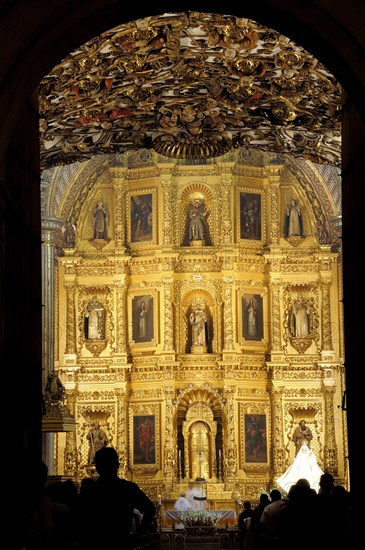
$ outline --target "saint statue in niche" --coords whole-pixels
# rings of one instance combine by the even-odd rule
[[[191,326],[192,334],[192,346],[206,346],[207,342],[206,332],[207,318],[204,308],[204,305],[200,304],[197,304],[193,311],[190,313],[189,320]]]
[[[108,236],[108,214],[106,209],[101,201],[99,201],[96,206],[93,213],[93,224],[94,238],[95,240],[99,239],[103,240],[107,240]]]
[[[299,236],[303,236],[303,223],[302,219],[301,208],[295,199],[292,199],[289,206],[286,210],[285,221],[285,226],[284,231],[286,237]]]
[[[72,224],[69,220],[63,225],[62,230],[62,234],[64,245],[64,246],[68,248],[72,248],[75,247],[76,235],[76,228],[75,224]]]
[[[85,327],[85,337],[90,340],[98,339],[102,339],[104,335],[104,318],[105,312],[103,307],[98,300],[95,295],[90,302],[86,305],[84,309]]]
[[[189,226],[189,241],[198,240],[204,241],[205,231],[204,232],[205,227],[207,212],[205,208],[202,200],[196,199],[190,207],[189,210],[189,217],[190,221]]]
[[[298,298],[294,301],[290,316],[290,328],[292,335],[296,338],[307,338],[310,336],[311,328],[311,310],[308,303],[303,296],[298,296]]]

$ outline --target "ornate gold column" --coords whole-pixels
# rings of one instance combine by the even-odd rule
[[[237,445],[235,439],[235,427],[237,420],[235,417],[234,398],[235,394],[235,385],[224,387],[224,396],[226,400],[226,408],[225,421],[226,435],[224,443],[225,447],[224,450],[224,479],[226,483],[226,487],[233,490],[233,486],[237,472]]]
[[[176,416],[175,408],[173,403],[175,396],[174,386],[164,387],[164,401],[165,407],[164,416],[165,420],[164,425],[164,455],[163,459],[164,461],[163,467],[164,475],[164,483],[168,485],[172,484],[173,480],[177,479],[177,464],[176,455],[177,451]]]
[[[172,211],[171,204],[173,204],[172,197],[172,190],[171,181],[172,173],[171,169],[168,169],[165,167],[162,168],[161,175],[163,198],[163,208],[162,237],[162,242],[163,246],[168,248],[172,247],[173,243],[173,231],[172,220],[174,219]]]
[[[75,292],[74,277],[72,277],[72,280],[65,281],[66,297],[66,320],[67,324],[66,329],[66,344],[65,355],[71,355],[76,356],[76,330],[75,307]]]
[[[121,354],[127,356],[127,343],[126,334],[127,330],[126,323],[126,317],[125,312],[127,311],[126,302],[126,286],[124,281],[116,282],[116,300],[117,304],[116,325],[116,354],[120,355]]]
[[[329,351],[333,349],[331,327],[331,319],[330,296],[330,291],[332,280],[326,277],[322,279],[322,312],[321,316],[322,324],[322,350]]]
[[[64,454],[64,474],[67,476],[76,477],[77,465],[77,454],[76,435],[76,431],[68,431],[66,434],[66,442]],[[75,417],[76,401],[76,390],[67,390],[67,405],[73,417]]]
[[[117,401],[117,415],[116,428],[117,432],[116,436],[116,449],[118,453],[120,464],[119,474],[122,478],[126,478],[128,467],[128,459],[127,432],[127,391],[123,388],[116,388],[115,393]]]
[[[173,329],[174,325],[173,320],[172,292],[173,278],[163,278],[164,292],[164,335],[163,350],[168,352],[170,351],[174,351],[174,346]]]
[[[334,408],[334,396],[335,392],[334,381],[333,379],[324,379],[323,391],[324,395],[325,418],[324,425],[324,439],[325,443],[324,448],[324,470],[329,472],[335,476],[338,474],[338,459],[335,438]]]
[[[227,277],[223,277],[224,289],[223,288],[224,300],[224,318],[226,319],[226,323],[224,325],[224,340],[223,344],[224,348],[224,351],[234,351],[233,336],[233,310],[232,291],[233,277]]]
[[[125,245],[126,241],[125,234],[125,208],[127,207],[125,204],[125,191],[127,187],[125,184],[125,180],[126,168],[119,166],[114,166],[110,168],[113,175],[113,183],[115,195],[115,223],[114,230],[115,246],[118,251],[121,249],[125,250]]]
[[[271,198],[268,202],[271,206],[271,218],[269,241],[272,245],[279,245],[280,239],[280,210],[279,206],[280,188],[280,182],[282,166],[280,165],[270,165],[267,167],[269,174],[269,182],[270,184],[269,191]]]
[[[222,185],[222,218],[223,244],[231,244],[233,241],[232,229],[231,214],[231,201],[232,179],[232,170],[230,169],[221,173]]]
[[[272,351],[276,352],[280,352],[282,348],[281,343],[281,331],[280,308],[280,282],[273,280],[271,283],[272,307],[271,312],[271,319],[272,341]]]
[[[284,390],[284,386],[272,386],[271,391],[272,424],[273,461],[274,476],[277,476],[281,474],[285,471],[285,451],[284,444],[283,421],[283,408],[282,399]],[[273,376],[275,376],[274,372]]]

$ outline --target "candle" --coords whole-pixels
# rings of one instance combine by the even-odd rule
[[[179,460],[181,457],[181,450],[179,450],[178,452]]]
[[[159,494],[159,498],[158,503],[160,506],[162,503],[161,498],[161,494]]]
[[[218,454],[219,454],[219,458],[221,458],[221,449],[219,449]]]

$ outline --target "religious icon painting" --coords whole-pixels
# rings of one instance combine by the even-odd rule
[[[155,244],[156,240],[156,210],[155,189],[146,189],[141,191],[128,194],[127,216],[128,236],[129,240],[132,245],[147,244]]]
[[[243,439],[244,443],[244,461],[247,463],[267,463],[267,425],[266,414],[253,414],[244,414],[244,424],[243,422],[244,435]]]
[[[260,193],[239,192],[239,239],[260,241],[262,237],[262,228],[261,224],[262,212],[262,197]]]
[[[148,343],[154,341],[154,297],[151,295],[137,295],[132,298],[131,304],[132,318],[132,341],[135,343]]]
[[[242,298],[241,306],[242,310],[242,338],[245,340],[260,342],[263,338],[263,299],[261,295],[257,294],[244,294]]]
[[[155,444],[156,440],[155,427],[155,415],[145,415],[137,416],[137,415],[133,417],[133,462],[135,465],[148,464],[156,464],[156,451]]]

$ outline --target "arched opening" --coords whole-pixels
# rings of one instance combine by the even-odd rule
[[[360,99],[362,95],[362,87],[355,75],[354,64],[351,59],[351,55],[346,56],[343,52],[339,52],[339,46],[338,33],[333,33],[333,38],[327,42],[332,42],[332,47],[325,47],[321,56],[321,50],[325,40],[318,38],[320,22],[310,18],[313,14],[313,6],[304,15],[299,8],[294,6],[292,11],[299,15],[297,19],[284,18],[289,24],[293,24],[293,31],[299,38],[297,42],[301,42],[300,36],[305,34],[304,29],[315,27],[315,47],[318,51],[318,57],[330,61],[329,66],[334,63],[333,59],[336,59],[336,66],[334,71],[340,78],[341,82],[348,84],[346,89],[356,103],[356,110],[351,104],[346,112],[345,131],[347,138],[345,145],[344,162],[345,174],[347,182],[354,180],[354,187],[362,164],[361,155],[357,157],[357,165],[349,167],[349,159],[354,156],[360,148],[363,137],[363,131],[361,121],[356,111],[361,112],[362,110]],[[354,304],[354,309],[350,315],[345,313],[347,348],[349,355],[348,372],[356,372],[357,343],[361,334],[356,324],[360,316],[361,299],[358,295],[359,282],[355,276],[356,272],[361,272],[354,263],[358,261],[356,236],[361,234],[361,216],[358,215],[361,202],[356,194],[353,199],[354,189],[351,193],[347,190],[347,200],[344,204],[344,226],[346,230],[344,236],[345,246],[344,250],[345,260],[345,265],[352,265],[351,274],[345,273],[345,286],[347,295],[346,300]],[[36,86],[45,70],[34,71],[33,76],[26,79],[24,88],[20,91],[15,82],[27,64],[14,66],[14,81],[12,76],[7,82],[12,92],[18,88],[19,96],[10,109],[10,94],[6,95],[7,100],[3,104],[3,118],[5,131],[2,137],[2,143],[6,144],[14,126],[14,122],[17,117],[19,105],[25,105],[24,99],[30,95],[30,90]],[[10,329],[4,328],[4,340],[5,344],[4,351],[5,364],[10,364],[13,355],[9,348],[14,349],[14,344],[23,338],[32,316],[33,307],[29,307],[29,314],[24,314],[19,307],[9,303],[5,307],[4,318],[13,327],[19,324],[13,336]],[[26,248],[31,252],[25,256],[35,259],[38,255],[34,254],[35,248],[28,243],[21,234],[21,227],[18,210],[14,211],[10,210],[13,220],[6,219],[11,235],[19,237],[19,249],[10,253],[10,245],[5,247],[5,254],[7,261],[4,278],[5,286],[9,289],[12,279],[8,272],[13,272],[15,266],[19,265],[20,252]],[[19,179],[19,166],[16,171],[11,164],[11,158],[24,158],[24,152],[29,146],[29,141],[22,139],[20,133],[13,134],[12,142],[7,151],[7,166],[5,179],[8,183],[22,180],[23,188],[28,180],[28,186],[32,187],[32,178]],[[39,261],[38,268],[34,270],[34,281],[27,273],[27,277],[17,275],[16,280],[19,287],[25,289],[23,293],[19,291],[20,302],[32,305],[33,297],[29,302],[29,288],[39,289]],[[27,373],[28,379],[35,388],[35,395],[32,399],[28,398],[24,388],[18,399],[29,404],[32,410],[37,410],[37,404],[40,400],[40,376],[31,376]],[[37,203],[36,191],[32,196],[31,200],[20,192],[20,188],[15,186],[9,193],[19,197],[18,208],[22,205],[27,209],[28,202]],[[95,18],[93,22],[89,19],[78,34],[85,33],[85,39],[97,33],[93,32],[100,30],[96,28],[100,23]],[[359,390],[355,389],[351,376],[348,381],[349,399],[349,426],[351,426],[351,396],[352,392],[352,403],[358,401],[353,397],[359,395]],[[49,52],[44,57],[43,65],[49,69],[54,63],[54,50],[49,47]],[[38,314],[38,321],[34,326],[31,336],[26,337],[29,344],[33,344],[33,340],[38,338],[40,323],[40,319]],[[70,41],[57,41],[57,36],[55,41],[65,54],[68,50],[72,39],[76,46],[77,38],[73,37]],[[284,12],[267,9],[266,16],[272,21],[277,21]],[[33,426],[27,427],[22,413],[15,413],[19,415],[20,425],[24,427],[25,434],[36,433]],[[34,366],[40,363],[40,352],[39,347],[31,355],[30,363]],[[23,427],[18,438],[18,443],[20,454],[24,459],[24,444]],[[115,14],[108,3],[104,3],[106,17],[110,21]],[[39,45],[37,49],[29,49],[27,53],[28,59],[34,60],[39,53]],[[27,116],[22,116],[22,125],[28,133],[31,124]],[[25,227],[37,228],[37,220],[26,218]],[[7,373],[4,378],[4,383],[11,387],[13,380],[11,373]],[[10,402],[5,400],[5,418],[9,418]],[[44,43],[50,45],[53,41],[47,39],[53,34],[43,34]],[[30,358],[24,353],[20,356],[24,365]],[[356,135],[357,142],[353,143],[350,136],[355,134],[354,128],[358,128]],[[360,471],[356,466],[355,456],[353,466],[355,472],[354,479]],[[297,27],[298,19],[306,21],[304,27]],[[79,14],[73,14],[74,22],[81,21]],[[356,419],[354,411],[352,413],[353,426]],[[347,54],[350,48],[349,41],[345,41],[349,46],[345,48]],[[351,130],[346,124],[352,119]],[[33,119],[33,131],[36,131],[36,123]],[[269,7],[271,2],[259,4]],[[343,21],[347,21],[346,13],[343,13]],[[37,168],[33,176],[37,181]],[[276,25],[270,22],[270,25],[279,28],[280,24]],[[336,20],[331,17],[330,26]],[[35,230],[35,235],[39,234],[39,230]],[[39,444],[34,447],[39,451]],[[353,441],[356,449],[355,435]],[[232,13],[238,10],[232,8]],[[353,351],[354,358],[350,357]],[[34,151],[35,158],[38,155]],[[9,206],[4,199],[5,205]],[[347,59],[351,63],[346,63]],[[31,456],[34,451],[30,451]]]

